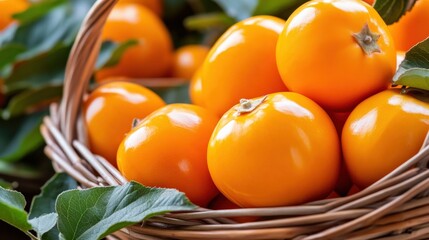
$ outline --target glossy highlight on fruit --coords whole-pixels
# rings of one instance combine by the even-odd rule
[[[335,128],[327,113],[313,101],[302,95],[290,92],[269,94],[266,98],[259,98],[248,101],[243,101],[229,110],[221,119],[215,129],[209,143],[208,152],[208,162],[209,170],[214,182],[223,195],[241,207],[267,207],[300,204],[313,200],[326,197],[334,188],[338,175],[340,162],[339,141]],[[258,106],[257,101],[262,101]]]
[[[100,70],[96,74],[96,80],[100,82],[109,78],[116,77],[141,78],[149,78],[166,77],[170,68],[173,55],[173,50],[171,38],[167,29],[163,23],[156,15],[146,8],[136,4],[119,3],[114,8],[110,14],[104,27],[102,34],[102,39],[121,42],[133,39],[138,41],[137,45],[128,48],[117,65]]]
[[[215,115],[198,106],[187,104],[170,104],[156,111],[146,118],[131,132],[125,137],[118,150],[117,156],[119,171],[129,180],[133,180],[147,186],[155,187],[174,188],[185,193],[192,202],[200,206],[206,206],[218,193],[209,173],[207,165],[207,147],[209,139],[218,119]]]
[[[143,118],[159,108],[163,107],[165,103],[160,97],[150,90],[142,86],[133,83],[125,82],[111,82],[100,86],[93,91],[84,101],[83,106],[83,110],[84,120],[86,125],[89,143],[91,151],[106,158],[112,165],[116,166],[116,155],[118,147],[125,136],[132,128],[133,120]]]
[[[362,189],[377,181],[416,154],[419,150],[429,129],[429,104],[416,99],[413,97],[405,94],[401,94],[399,89],[393,89],[384,91],[373,96],[362,102],[353,110],[344,127],[342,135],[342,147],[345,160],[349,173],[356,186]]]
[[[278,41],[277,48],[277,63],[282,79],[287,87],[292,91],[300,93],[310,98],[327,110],[341,112],[350,111],[360,102],[370,96],[387,88],[396,69],[396,53],[392,38],[386,25],[376,11],[370,6],[359,0],[313,0],[302,5],[288,19]]]
[[[237,23],[227,30],[220,38],[212,48],[203,65],[202,74],[202,86],[204,90],[204,101],[206,108],[221,116],[242,98],[253,98],[269,93],[285,91],[287,90],[280,77],[276,64],[275,56],[277,39],[284,26],[284,20],[270,16],[255,16]]]
[[[201,74],[202,74],[201,68],[197,70],[197,71],[192,78],[189,87],[189,95],[192,103],[199,106],[204,106],[204,99],[202,85],[202,78]]]

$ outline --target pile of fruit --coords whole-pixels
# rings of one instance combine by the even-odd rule
[[[129,180],[135,180],[146,186],[175,188],[185,193],[198,206],[215,208],[219,201],[230,201],[240,207],[264,207],[294,205],[325,198],[334,192],[340,195],[349,194],[351,188],[362,189],[377,181],[417,153],[429,129],[429,104],[392,85],[392,80],[397,68],[397,57],[428,36],[429,31],[419,34],[409,33],[408,20],[428,8],[429,0],[419,0],[411,11],[397,23],[388,27],[371,5],[359,0],[312,0],[301,6],[286,21],[272,16],[255,16],[236,23],[223,34],[209,51],[206,47],[186,47],[173,53],[168,34],[155,14],[129,3],[118,3],[107,21],[102,38],[123,41],[133,37],[139,40],[136,46],[130,47],[118,65],[98,72],[96,78],[100,85],[84,99],[83,111],[91,150],[107,159]],[[193,104],[166,104],[158,95],[143,86],[117,79],[131,78],[166,77],[191,78],[190,93]],[[143,24],[149,26],[143,31],[133,30]],[[158,63],[153,65],[148,59],[157,59]],[[142,68],[138,62],[147,62]]]

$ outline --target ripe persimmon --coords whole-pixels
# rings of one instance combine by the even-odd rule
[[[358,188],[362,189],[370,185],[389,173],[406,161],[418,152],[422,144],[429,129],[429,104],[419,100],[407,94],[401,94],[399,89],[390,89],[377,94],[367,99],[358,105],[352,112],[347,120],[342,133],[342,146],[343,154],[348,171],[354,183]]]
[[[119,171],[129,180],[133,180],[147,186],[156,187],[175,188],[185,193],[192,202],[204,208],[218,193],[209,173],[207,165],[207,147],[210,136],[218,120],[217,116],[201,107],[189,104],[170,104],[154,112],[139,123],[125,138],[118,149],[117,158]]]
[[[271,16],[255,16],[237,23],[228,29],[219,39],[211,49],[202,67],[202,86],[204,90],[204,103],[206,108],[220,116],[237,103],[242,98],[252,98],[275,92],[287,91],[280,77],[276,64],[275,56],[277,39],[284,26],[284,20]]]
[[[125,3],[118,3],[113,9],[107,20],[102,33],[102,39],[120,42],[134,39],[138,41],[137,45],[129,47],[122,56],[118,64],[112,67],[107,67],[96,72],[96,80],[100,82],[109,78],[116,77],[141,78],[147,78],[166,77],[170,68],[173,54],[172,40],[165,25],[156,15],[146,8],[137,4]]]
[[[208,47],[201,45],[186,45],[176,49],[174,54],[172,66],[172,74],[171,72],[172,77],[189,79],[189,81],[192,77],[200,67],[204,61],[210,49]]]
[[[216,127],[210,140],[207,154],[209,170],[214,182],[223,195],[241,207],[265,207],[301,204],[312,200],[324,198],[333,191],[338,175],[340,162],[339,141],[335,128],[327,113],[313,101],[300,94],[288,92],[270,94],[266,96],[250,100],[244,100],[224,114]]]
[[[339,112],[351,111],[356,105],[368,97],[387,88],[395,72],[396,66],[396,53],[392,38],[386,25],[374,8],[359,0],[313,0],[302,5],[289,17],[279,38],[277,46],[277,65],[285,85],[292,91],[300,93],[310,98],[327,110]]]
[[[164,106],[164,102],[160,97],[150,90],[142,86],[133,83],[125,82],[111,82],[100,86],[93,91],[84,101],[83,106],[83,114],[86,125],[90,148],[94,153],[102,156],[108,160],[112,165],[116,166],[116,155],[119,145],[127,133],[132,130],[133,119],[141,119],[145,117],[155,110]]]
[[[29,7],[29,5],[28,1],[24,0],[1,0],[0,3],[0,31],[7,27],[10,24],[14,21],[11,15],[21,12],[25,10]]]

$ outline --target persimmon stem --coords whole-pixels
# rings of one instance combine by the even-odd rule
[[[353,36],[356,41],[359,45],[366,55],[370,55],[376,52],[381,52],[381,50],[377,42],[380,38],[380,34],[371,32],[367,23],[363,26],[363,27],[361,31],[357,33],[354,33]]]
[[[240,103],[235,109],[236,110],[238,114],[251,112],[259,106],[267,97],[268,96],[264,96],[256,99],[242,99],[241,98]]]

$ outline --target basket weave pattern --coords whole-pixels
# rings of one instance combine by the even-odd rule
[[[108,238],[113,239],[308,239],[429,239],[429,171],[426,164],[429,159],[428,136],[419,153],[388,175],[368,188],[352,196],[318,201],[298,206],[267,208],[220,210],[198,209],[188,213],[173,213],[151,218],[142,224],[123,229]],[[128,181],[103,158],[88,151],[85,129],[80,110],[83,97],[87,90],[89,80],[94,68],[96,58],[99,52],[101,31],[108,15],[118,0],[98,0],[84,21],[68,60],[65,79],[64,92],[60,105],[55,104],[51,106],[50,116],[45,118],[41,130],[47,144],[45,152],[52,161],[54,168],[57,172],[66,172],[79,182],[81,188],[88,188],[98,186],[112,186],[124,184]],[[246,223],[237,223],[229,218],[238,216],[260,216],[262,220]]]

